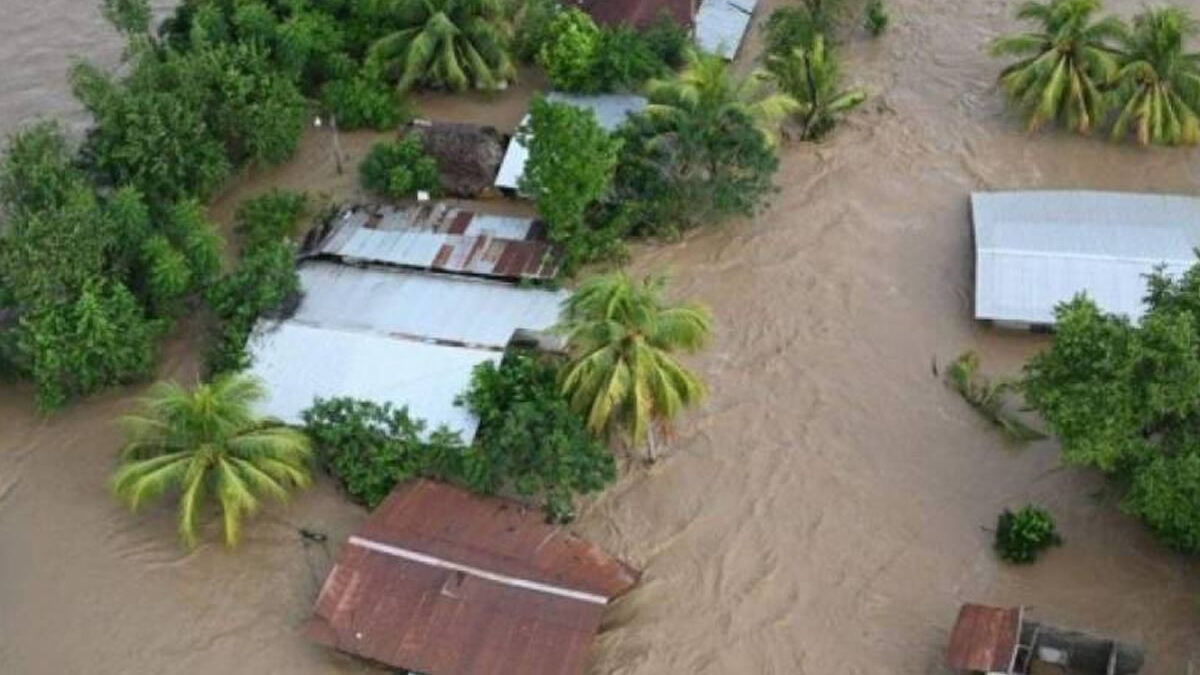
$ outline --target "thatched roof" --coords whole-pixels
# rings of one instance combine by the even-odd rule
[[[491,187],[503,157],[505,146],[504,138],[494,127],[460,123],[445,123],[417,121],[409,126],[409,133],[415,134],[422,139],[425,152],[436,160],[441,176],[441,185],[444,192],[450,196],[469,198],[477,197]]]

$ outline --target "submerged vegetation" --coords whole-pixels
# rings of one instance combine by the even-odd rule
[[[375,143],[359,167],[360,178],[364,188],[379,195],[398,200],[414,197],[420,191],[436,195],[440,186],[440,176],[436,162],[425,153],[421,141],[413,135],[399,140]]]
[[[1010,394],[1019,393],[1020,381],[1005,379],[993,382],[978,374],[980,360],[976,352],[968,351],[963,353],[950,364],[946,372],[946,382],[983,416],[999,427],[1011,438],[1018,441],[1030,441],[1045,438],[1044,434],[1025,423],[1011,407]]]
[[[1027,505],[1014,512],[1006,508],[998,517],[994,543],[994,548],[1002,560],[1018,564],[1029,564],[1034,562],[1040,553],[1048,547],[1063,543],[1050,512],[1033,505]]]

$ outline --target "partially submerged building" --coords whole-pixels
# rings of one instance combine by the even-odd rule
[[[554,345],[555,339],[541,336],[556,323],[566,292],[520,287],[512,282],[521,278],[539,278],[528,265],[513,263],[503,254],[491,259],[485,254],[495,242],[491,234],[466,235],[407,229],[371,229],[352,219],[341,218],[298,271],[303,298],[292,315],[283,321],[261,319],[250,338],[251,372],[262,380],[268,393],[257,412],[295,424],[302,423],[302,413],[318,398],[349,397],[408,407],[413,416],[427,421],[427,432],[442,426],[459,433],[466,443],[473,439],[478,421],[454,400],[468,388],[474,368],[485,362],[499,363],[507,346],[515,340]],[[532,228],[531,221],[499,219],[497,228],[511,234]],[[366,245],[345,251],[360,227],[376,236]],[[405,210],[371,206],[352,213],[381,213],[400,219]],[[452,238],[422,249],[411,242],[417,235]],[[472,213],[463,232],[480,225]],[[452,254],[442,257],[437,251],[449,246]],[[447,220],[455,224],[464,220],[453,214]],[[463,236],[476,244],[463,245]],[[440,214],[456,212],[435,208]],[[471,251],[457,255],[463,246]]]
[[[546,96],[547,100],[566,104],[592,112],[599,126],[610,133],[614,131],[625,121],[628,116],[644,109],[649,104],[645,97],[629,94],[578,95],[559,92],[549,92]],[[514,136],[507,148],[495,180],[495,186],[505,191],[516,192],[530,153],[519,137]],[[529,116],[525,115],[519,126],[524,127],[528,122]]]
[[[1200,246],[1200,198],[1184,196],[1084,191],[1026,191],[1018,192],[977,192],[970,195],[975,254],[975,318],[1015,327],[1053,326],[1055,306],[1085,292],[1101,310],[1139,319],[1145,311],[1146,276],[1160,267],[1173,276],[1184,272],[1196,262],[1195,250]]]
[[[416,120],[410,124],[407,133],[419,139],[426,154],[436,161],[440,177],[442,193],[449,196],[465,198],[477,198],[490,190],[504,154],[505,138],[495,127],[463,123],[434,122],[425,120]]]
[[[608,604],[633,587],[640,573],[559,526],[546,524],[541,512],[509,500],[477,496],[444,484],[421,480],[399,486],[372,514],[363,529],[346,542],[315,603],[314,614],[303,630],[315,642],[389,666],[428,675],[576,675],[585,669],[588,651]]]

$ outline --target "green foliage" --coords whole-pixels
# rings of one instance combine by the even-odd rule
[[[1170,545],[1188,553],[1200,553],[1200,500],[1196,500],[1196,468],[1200,458],[1200,323],[1200,267],[1194,267],[1177,280],[1158,273],[1149,279],[1148,311],[1136,326],[1124,317],[1101,313],[1090,300],[1080,297],[1056,309],[1056,336],[1050,347],[1026,364],[1023,387],[1027,401],[1038,411],[1061,442],[1063,457],[1069,463],[1095,467],[1110,475],[1120,487],[1128,488],[1123,507],[1141,518]]]
[[[0,172],[0,201],[9,219],[18,219],[58,207],[67,200],[67,195],[77,191],[83,184],[83,177],[73,164],[74,157],[58,122],[47,121],[39,123],[8,138],[3,168]]]
[[[946,372],[946,382],[983,416],[999,427],[1012,439],[1025,442],[1045,438],[1044,434],[1031,427],[1010,409],[1009,395],[1019,390],[1019,383],[1011,380],[992,382],[978,374],[980,363],[979,355],[972,351],[967,351],[962,354],[949,365]]]
[[[553,38],[553,23],[562,10],[558,0],[516,0],[512,3],[514,29],[513,52],[516,57],[526,63],[533,63],[542,47]]]
[[[242,239],[244,247],[253,249],[282,240],[289,240],[296,234],[296,230],[307,210],[307,197],[305,193],[287,190],[274,189],[258,197],[244,201],[239,205],[235,217],[236,224],[235,230]]]
[[[462,91],[469,87],[481,90],[497,90],[515,79],[516,72],[509,50],[509,28],[501,0],[377,0],[368,11],[393,30],[374,41],[369,48],[366,66],[391,81],[395,81],[399,90],[406,91],[415,87],[425,87]]]
[[[890,18],[883,0],[870,0],[867,6],[866,16],[864,20],[864,27],[872,36],[877,37],[881,35],[887,28],[889,24]]]
[[[664,298],[665,280],[657,277],[637,284],[621,272],[591,278],[583,282],[565,304],[559,328],[566,336],[570,360],[561,377],[561,388],[572,410],[586,417],[587,426],[594,434],[625,432],[635,444],[649,438],[649,460],[655,459],[656,430],[668,431],[670,421],[686,407],[699,403],[705,394],[703,382],[675,359],[674,353],[694,353],[704,345],[711,331],[711,316],[707,309],[695,304],[670,305]]]
[[[297,297],[300,291],[298,278],[295,268],[295,250],[293,245],[283,240],[275,240],[245,251],[236,269],[215,283],[208,292],[206,299],[218,322],[207,356],[208,369],[212,374],[241,370],[249,365],[249,356],[245,350],[246,341],[259,316],[279,311]]]
[[[1117,75],[1118,62],[1111,45],[1125,30],[1120,20],[1110,17],[1093,22],[1091,17],[1100,7],[1100,0],[1051,0],[1040,2],[1030,0],[1021,5],[1017,14],[1018,18],[1040,24],[1040,31],[999,38],[991,43],[991,52],[997,56],[1013,56],[1019,59],[1002,71],[998,82],[1012,103],[1025,118],[1029,130],[1033,131],[1052,121],[1079,133],[1088,133],[1104,121],[1108,108],[1107,99],[1100,90]]]
[[[861,104],[866,98],[866,93],[860,89],[841,90],[841,72],[835,55],[826,48],[823,35],[817,34],[809,47],[794,47],[789,53],[768,55],[766,77],[774,81],[781,90],[793,98],[798,104],[794,113],[799,121],[799,137],[804,140],[819,140],[832,130],[841,116]]]
[[[765,47],[768,55],[785,55],[792,52],[794,48],[807,48],[813,44],[815,38],[823,33],[821,28],[816,23],[805,6],[784,6],[776,9],[770,14],[764,27],[765,33]]]
[[[537,54],[537,62],[546,72],[553,87],[568,91],[599,91],[600,87],[593,80],[593,68],[602,37],[602,32],[589,15],[576,8],[571,8],[558,14],[550,26],[550,39],[543,43]]]
[[[679,42],[681,35],[686,45],[686,34],[668,18],[663,18],[644,34],[624,26],[612,28],[597,26],[588,14],[574,8],[558,13],[550,26],[548,38],[543,42],[537,56],[537,62],[544,68],[553,87],[558,90],[587,93],[610,92],[637,89],[648,80],[665,74],[684,61],[685,46]]]
[[[435,194],[440,186],[440,175],[435,160],[426,155],[420,140],[410,136],[397,141],[376,143],[370,150],[359,167],[360,179],[365,189],[395,199],[412,198],[420,189]]]
[[[1200,52],[1186,53],[1186,42],[1200,34],[1200,26],[1186,9],[1174,7],[1146,9],[1135,17],[1132,30],[1124,36],[1120,70],[1116,75],[1117,85],[1112,93],[1113,102],[1119,113],[1112,127],[1112,138],[1122,140],[1132,133],[1141,145],[1193,145],[1200,141]]]
[[[256,513],[264,496],[285,502],[291,489],[310,485],[311,441],[301,433],[272,420],[256,419],[251,412],[254,403],[265,395],[260,384],[246,375],[220,377],[189,391],[170,381],[156,384],[142,402],[140,412],[120,419],[128,438],[110,485],[114,494],[134,510],[170,491],[179,493],[179,536],[188,549],[197,543],[197,519],[207,504],[214,503],[221,509],[225,543],[233,547],[239,540],[243,518]]]
[[[397,410],[388,405],[348,398],[319,399],[303,413],[306,431],[316,444],[320,458],[326,468],[355,500],[369,508],[377,506],[397,483],[416,477],[454,478],[461,470],[464,449],[458,434],[440,428],[425,435],[425,422],[410,417],[406,408]]]
[[[87,280],[75,300],[56,304],[43,304],[21,317],[17,347],[36,386],[39,406],[45,409],[59,408],[73,397],[89,394],[109,385],[134,381],[149,375],[152,370],[157,325],[147,320],[133,295],[121,283]]]
[[[573,413],[557,388],[558,368],[552,363],[524,353],[510,353],[498,367],[488,362],[477,367],[463,401],[480,421],[475,447],[469,453],[466,464],[471,473],[466,478],[473,487],[491,491],[510,484],[521,495],[539,497],[550,520],[564,521],[572,519],[574,497],[601,489],[616,478],[615,464],[611,453],[589,433],[583,419]]]
[[[589,207],[607,194],[611,184],[621,143],[599,127],[591,111],[537,97],[532,102],[528,127],[519,132],[530,153],[519,186],[521,192],[532,197],[548,228],[548,238],[565,252],[565,265],[570,269],[579,264],[619,254],[621,247],[620,233],[604,228],[592,228],[584,221]]]
[[[361,73],[332,80],[325,84],[322,90],[323,107],[334,116],[339,127],[344,130],[367,128],[383,131],[394,128],[407,121],[411,116],[401,103],[392,87],[381,80]]]
[[[1005,509],[998,518],[994,544],[994,548],[1002,559],[1016,564],[1028,564],[1034,562],[1042,550],[1061,543],[1053,518],[1048,511],[1032,505],[1027,505],[1015,512]]]
[[[678,24],[675,19],[664,9],[659,17],[641,33],[641,37],[648,46],[651,52],[670,70],[675,70],[683,67],[687,61],[687,55],[692,47],[692,40],[687,30]]]

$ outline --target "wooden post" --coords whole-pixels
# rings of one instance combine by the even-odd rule
[[[332,112],[330,115],[331,127],[333,135],[333,150],[337,175],[343,175],[343,167],[341,154],[339,133],[335,115]]]

